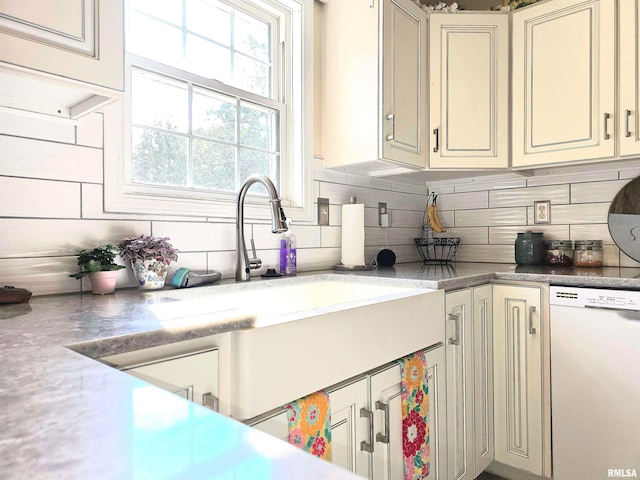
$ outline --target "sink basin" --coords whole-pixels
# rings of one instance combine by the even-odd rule
[[[221,350],[221,368],[228,380],[229,415],[239,419],[247,419],[281,406],[288,402],[340,382],[416,351],[444,341],[445,334],[444,295],[442,291],[422,288],[411,282],[386,279],[329,274],[246,283],[157,292],[152,294],[156,298],[158,318],[174,318],[180,314],[194,318],[221,315],[237,316],[241,314],[255,318],[254,328],[230,332]]]

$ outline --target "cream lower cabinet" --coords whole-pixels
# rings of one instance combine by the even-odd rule
[[[493,331],[494,353],[494,392],[495,460],[506,465],[542,476],[550,477],[550,389],[548,315],[542,306],[547,304],[545,286],[494,285],[494,312]]]
[[[333,463],[365,478],[380,480],[394,480],[404,478],[404,468],[402,445],[401,377],[399,364],[392,363],[352,380],[328,389],[331,408],[332,451]],[[446,479],[446,400],[444,360],[444,349],[441,345],[427,352],[429,392],[430,473],[427,479],[433,480]],[[288,440],[288,425],[285,411],[277,411],[266,417],[248,424],[277,438]]]
[[[502,13],[461,12],[454,15],[433,13],[429,15],[429,67],[430,71],[429,98],[430,134],[429,169],[490,168],[508,168],[509,161],[509,16]]]
[[[512,17],[512,167],[521,167],[598,159],[614,158],[616,136],[615,102],[616,89],[615,78],[615,0],[552,0],[514,11]],[[638,2],[622,1],[630,4]],[[635,83],[635,73],[631,77]]]
[[[372,175],[425,169],[426,162],[427,90],[427,14],[411,0],[350,0],[326,2],[321,7],[322,29],[322,76],[320,84],[322,89],[322,122],[323,138],[322,153],[325,167],[344,169]]]
[[[447,450],[448,480],[474,480],[493,461],[493,368],[492,285],[487,285],[479,287],[446,293],[447,334],[446,355],[447,377]]]
[[[150,361],[120,368],[122,371],[140,379],[216,411],[219,411],[219,387],[218,383],[219,373],[219,356],[218,349],[210,349],[205,351],[201,351]]]

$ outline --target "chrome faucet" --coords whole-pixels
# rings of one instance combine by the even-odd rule
[[[271,207],[272,225],[272,233],[281,233],[288,230],[286,219],[277,191],[272,181],[264,175],[260,174],[255,174],[248,177],[239,189],[237,200],[236,229],[236,281],[250,281],[250,270],[260,268],[262,264],[261,260],[256,257],[255,248],[252,238],[252,245],[253,257],[249,259],[247,252],[244,234],[244,201],[249,187],[254,183],[262,183],[266,188],[270,198],[269,202]]]

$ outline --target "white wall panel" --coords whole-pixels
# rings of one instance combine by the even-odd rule
[[[473,209],[488,208],[488,194],[486,190],[481,192],[460,193],[450,194],[439,194],[436,198],[438,210],[454,210]]]
[[[0,134],[4,134],[21,137],[36,137],[45,140],[72,144],[75,140],[75,128],[73,125],[47,121],[25,116],[15,115],[10,115],[6,113],[0,112]]]
[[[83,182],[102,183],[103,175],[102,149],[15,137],[11,137],[0,135],[0,150],[3,154],[0,158],[0,175]]]
[[[522,225],[527,223],[526,214],[526,207],[519,207],[515,208],[498,208],[475,210],[461,210],[455,212],[455,227],[476,226],[493,226],[516,225]]]
[[[0,177],[0,216],[13,217],[20,217],[79,218],[81,213],[81,206],[80,185],[75,183],[7,177]]]
[[[543,201],[550,200],[552,204],[565,204],[569,203],[569,185],[564,184],[562,185],[557,185],[541,187],[531,187],[516,189],[493,190],[489,192],[489,207],[494,208],[516,206],[525,206],[532,205],[536,201]]]
[[[569,239],[569,225],[553,225],[542,224],[538,225],[518,226],[496,227],[489,227],[489,243],[494,244],[513,244],[517,237],[517,233],[524,232],[531,230],[544,233],[544,239],[554,239],[558,240]]]
[[[159,221],[152,224],[152,231],[154,236],[170,237],[172,245],[180,250],[189,251],[230,250],[235,250],[235,224],[227,223],[219,223],[173,222]],[[249,229],[245,229],[245,233],[250,232],[250,226]]]
[[[95,113],[84,116],[79,119],[76,129],[76,144],[81,145],[102,148],[103,146],[103,115],[100,113]]]
[[[447,228],[445,233],[434,234],[435,237],[460,237],[461,241],[461,244],[467,245],[472,244],[488,244],[489,240],[488,227],[460,227],[458,228]]]
[[[558,175],[543,175],[531,177],[527,179],[527,186],[530,187],[551,185],[568,184],[606,180],[617,180],[618,176],[616,171],[596,171],[598,172],[578,173]]]
[[[551,224],[601,224],[607,222],[609,203],[590,203],[592,204],[551,205]],[[528,207],[528,220],[530,225],[534,225],[533,214],[533,207]]]
[[[571,203],[584,203],[607,202],[611,202],[620,189],[630,181],[628,180],[610,181],[601,181],[589,183],[583,183],[571,185]]]

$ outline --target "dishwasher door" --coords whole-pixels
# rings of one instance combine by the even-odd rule
[[[640,312],[593,308],[586,308],[551,305],[551,319],[552,443],[554,480],[601,480],[613,477],[640,477]]]

